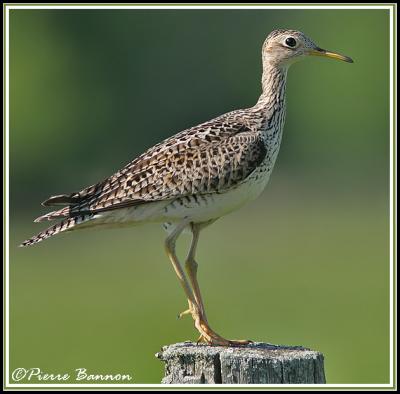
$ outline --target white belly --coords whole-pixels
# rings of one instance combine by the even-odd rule
[[[156,202],[151,202],[131,207],[108,211],[98,214],[90,221],[83,223],[78,227],[120,227],[137,225],[146,222],[165,222],[170,224],[179,222],[185,218],[190,218],[190,222],[199,223],[212,221],[240,208],[246,203],[255,199],[261,194],[268,182],[271,171],[264,167],[256,172],[245,182],[226,192],[182,197],[173,200]]]
[[[248,202],[257,198],[264,189],[268,181],[269,175],[263,174],[263,177],[255,177],[229,191],[222,193],[215,193],[199,196],[190,196],[177,199],[172,202],[164,208],[163,221],[177,221],[187,217],[191,218],[191,222],[199,223],[211,220],[216,219],[238,209]]]

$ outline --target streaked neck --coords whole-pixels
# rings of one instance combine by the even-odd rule
[[[287,71],[288,67],[280,68],[265,62],[263,67],[262,84],[262,93],[255,107],[261,107],[274,109],[278,106],[284,106],[286,85]]]

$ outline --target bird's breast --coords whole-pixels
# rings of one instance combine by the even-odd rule
[[[261,165],[248,179],[235,187],[225,192],[217,193],[190,195],[178,198],[174,200],[169,204],[165,206],[163,215],[165,221],[176,221],[189,216],[193,222],[203,222],[216,219],[240,208],[248,202],[255,199],[261,194],[267,183],[272,169],[270,169],[265,165]]]

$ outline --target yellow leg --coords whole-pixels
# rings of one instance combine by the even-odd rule
[[[185,267],[189,277],[191,284],[195,301],[197,305],[199,313],[195,310],[192,311],[192,316],[195,322],[195,326],[201,334],[197,342],[205,342],[209,344],[227,346],[242,346],[252,342],[247,340],[229,340],[225,339],[213,331],[210,327],[207,320],[204,306],[197,278],[197,271],[198,265],[195,259],[195,255],[199,237],[200,230],[200,226],[192,223],[192,234],[193,236],[189,252],[186,260]]]
[[[184,229],[190,222],[186,219],[179,223],[171,234],[167,238],[165,242],[165,248],[168,256],[173,265],[175,271],[180,283],[184,290],[189,304],[189,309],[192,313],[192,309],[196,309],[197,305],[195,307],[195,298],[192,290],[176,255],[175,247],[177,239]],[[185,311],[183,314],[187,313]]]
[[[190,280],[196,302],[199,307],[202,317],[206,322],[207,320],[203,300],[201,294],[199,285],[197,279],[197,273],[198,265],[195,259],[195,255],[199,237],[200,231],[198,225],[192,224],[192,240],[188,255],[187,256],[185,264],[185,268]]]

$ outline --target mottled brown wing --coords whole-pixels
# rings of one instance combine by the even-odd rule
[[[203,123],[203,130],[198,130],[194,135],[188,132],[171,138],[155,146],[129,164],[116,174],[102,182],[85,189],[81,192],[70,195],[76,200],[71,207],[70,215],[86,212],[100,212],[106,210],[117,209],[147,202],[171,199],[181,196],[224,192],[247,178],[262,161],[265,157],[266,153],[265,147],[260,135],[255,133],[243,124],[237,123],[233,125],[229,123],[230,130],[224,134],[223,122],[218,127],[218,132],[214,132],[212,128],[213,124],[207,129]]]
[[[182,196],[197,194],[219,193],[227,190],[246,179],[260,163],[264,159],[266,152],[262,141],[251,136],[246,143],[239,142],[239,138],[231,138],[223,143],[209,144],[198,149],[190,148],[186,149],[182,152],[170,153],[165,152],[162,157],[153,162],[147,169],[121,178],[119,184],[109,189],[104,190],[99,196],[89,200],[80,206],[80,210],[87,210],[91,212],[98,212],[103,210],[116,209],[145,202],[166,200]]]

